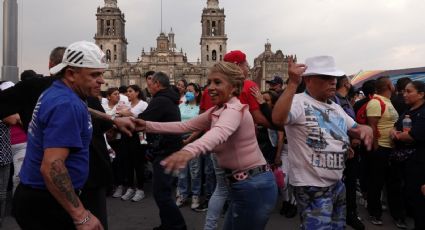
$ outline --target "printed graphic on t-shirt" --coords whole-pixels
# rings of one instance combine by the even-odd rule
[[[330,170],[340,170],[344,168],[345,155],[348,148],[348,139],[346,133],[346,124],[342,116],[336,116],[332,109],[326,108],[327,109],[322,109],[308,103],[304,102],[304,109],[306,121],[307,133],[308,133],[306,141],[307,146],[311,148],[313,152],[311,156],[310,162],[313,167],[329,169]],[[338,146],[335,142],[339,143]]]

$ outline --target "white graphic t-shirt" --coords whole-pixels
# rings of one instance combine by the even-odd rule
[[[347,134],[347,130],[357,125],[353,119],[347,115],[339,105],[331,101],[328,103],[317,101],[306,93],[302,93],[294,96],[292,105],[285,127],[286,132],[288,139],[289,162],[291,166],[289,173],[289,182],[294,186],[306,186],[327,187],[333,185],[342,178],[342,172],[345,166],[345,162],[349,145],[349,138]]]

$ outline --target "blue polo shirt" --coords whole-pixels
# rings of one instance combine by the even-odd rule
[[[82,188],[88,176],[89,166],[89,146],[92,134],[92,128],[91,119],[86,105],[77,94],[68,87],[60,80],[56,80],[51,87],[42,93],[34,110],[33,115],[28,131],[28,138],[26,154],[20,173],[20,179],[22,184],[35,188],[46,189],[46,186],[40,170],[45,148],[69,148],[70,152],[65,162],[65,164],[75,189]]]

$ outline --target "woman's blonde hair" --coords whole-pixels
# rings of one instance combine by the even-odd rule
[[[242,90],[244,80],[245,80],[243,73],[238,65],[228,62],[217,62],[217,63],[213,65],[210,69],[210,70],[209,74],[216,73],[220,73],[224,75],[230,83],[235,89],[233,93],[234,96],[239,96]]]

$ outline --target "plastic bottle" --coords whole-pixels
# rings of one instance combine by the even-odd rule
[[[409,132],[411,130],[412,126],[412,120],[410,119],[410,115],[405,115],[405,117],[402,121],[403,128],[403,132]]]

